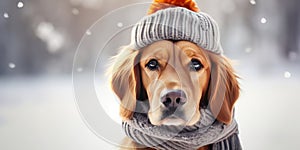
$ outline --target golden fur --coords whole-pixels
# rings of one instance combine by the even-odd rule
[[[200,119],[201,115],[199,109],[209,107],[218,121],[228,124],[231,122],[234,104],[239,96],[239,87],[237,79],[229,59],[222,55],[218,55],[211,52],[207,51],[192,43],[187,41],[171,41],[163,40],[154,43],[140,50],[135,50],[125,46],[118,55],[114,59],[114,63],[110,71],[111,76],[110,80],[112,88],[121,101],[120,114],[123,120],[130,119],[135,109],[137,100],[148,100],[150,105],[148,116],[152,124],[157,125],[161,125],[165,123],[172,124],[172,120],[160,120],[163,112],[160,108],[161,106],[159,99],[160,94],[163,90],[170,89],[182,89],[187,95],[187,101],[182,108],[184,113],[188,118],[181,120],[180,124],[192,125]],[[198,71],[189,71],[186,66],[192,59],[198,59],[204,67]],[[153,58],[158,60],[160,67],[157,71],[150,71],[145,67],[148,61]],[[203,147],[204,149],[209,147]]]

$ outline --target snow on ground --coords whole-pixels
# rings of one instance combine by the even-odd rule
[[[90,150],[109,149],[113,149],[114,146],[100,139],[89,130],[82,120],[75,104],[72,87],[72,80],[69,78],[24,78],[2,79],[0,86],[0,150],[18,150],[22,149],[27,150],[64,150],[68,149],[77,150],[81,150],[85,149]]]
[[[71,77],[66,77],[37,77],[15,78],[0,78],[0,149],[7,150],[16,150],[20,149],[29,150],[63,150],[67,149],[78,150],[86,149],[90,150],[109,149],[119,149],[111,144],[102,140],[90,131],[80,116],[75,103]],[[274,150],[289,149],[298,149],[298,141],[300,138],[300,123],[299,119],[300,97],[299,87],[300,79],[293,76],[289,79],[282,77],[258,77],[244,76],[242,82],[242,91],[241,96],[236,106],[236,117],[239,123],[240,135],[244,149],[254,150],[263,150],[270,149]],[[110,111],[117,113],[116,110]],[[116,130],[108,128],[107,130]]]

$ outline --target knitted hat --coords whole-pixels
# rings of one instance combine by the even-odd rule
[[[131,39],[135,49],[140,49],[154,42],[161,40],[175,40],[173,41],[183,40],[190,41],[207,50],[213,52],[217,54],[222,54],[223,50],[220,41],[220,35],[217,23],[207,13],[200,12],[196,4],[193,0],[154,0],[148,12],[148,15],[144,17],[133,27],[131,35]]]

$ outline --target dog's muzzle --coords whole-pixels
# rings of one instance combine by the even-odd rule
[[[160,99],[162,105],[164,109],[163,112],[162,120],[163,119],[168,118],[168,117],[172,118],[176,118],[176,117],[180,118],[184,118],[184,113],[182,110],[182,106],[187,102],[187,98],[185,92],[181,90],[166,90],[168,91],[164,91],[164,95],[163,93]]]

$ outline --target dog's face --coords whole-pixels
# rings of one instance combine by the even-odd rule
[[[164,41],[159,41],[152,44],[143,49],[140,59],[140,66],[142,82],[147,93],[150,106],[148,114],[151,123],[155,125],[191,125],[196,123],[200,117],[200,100],[204,91],[207,89],[210,71],[209,63],[203,51],[196,45],[187,41],[171,42],[173,41],[162,40]]]
[[[120,114],[124,120],[131,119],[132,115],[137,109],[137,103],[146,101],[149,105],[147,112],[150,122],[154,125],[193,125],[201,118],[200,109],[210,109],[218,121],[228,124],[231,120],[232,116],[233,106],[239,95],[239,86],[233,70],[228,60],[224,56],[211,53],[188,41],[171,41],[163,40],[155,42],[148,46],[140,50],[135,50],[128,48],[124,48],[115,59],[115,63],[112,67],[111,74],[111,80],[112,88],[121,101]]]

